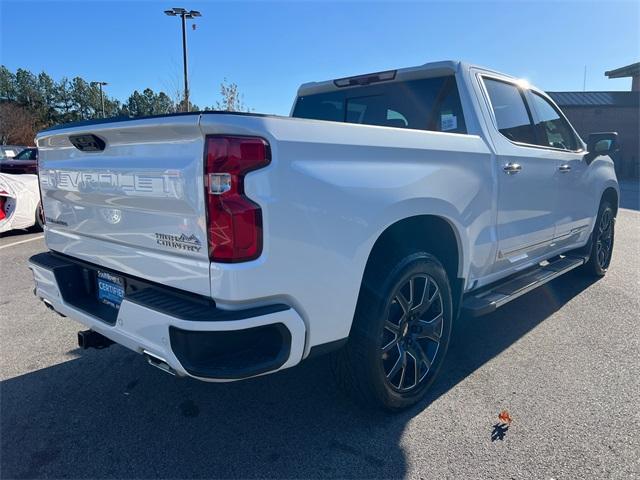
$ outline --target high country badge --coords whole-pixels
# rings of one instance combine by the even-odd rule
[[[156,241],[157,244],[163,246],[180,250],[196,252],[200,251],[202,247],[201,241],[193,234],[189,235],[184,234],[178,235],[155,233]]]

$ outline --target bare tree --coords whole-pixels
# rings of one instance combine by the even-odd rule
[[[13,102],[2,102],[0,105],[0,144],[4,145],[8,144],[27,145],[32,145],[37,132],[37,120],[35,115],[26,108]]]
[[[173,103],[175,112],[185,112],[187,111],[185,103],[182,70],[182,65],[178,65],[175,61],[175,59],[170,60],[172,75],[163,81],[164,90]],[[189,105],[189,111],[194,112],[200,110],[199,107],[190,100]],[[188,75],[192,75],[190,71]]]
[[[233,82],[229,83],[226,77],[220,85],[220,94],[222,97],[222,101],[216,101],[215,110],[219,110],[235,112],[249,112],[250,110],[244,103],[244,95],[240,93],[237,84]]]
[[[173,57],[170,61],[170,70],[172,73],[162,81],[163,91],[165,91],[173,103],[175,112],[180,112],[185,111],[184,106],[184,91],[182,83],[182,75],[181,70],[182,66],[177,64]]]

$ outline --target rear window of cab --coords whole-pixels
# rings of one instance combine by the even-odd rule
[[[454,75],[407,81],[396,81],[303,96],[298,97],[292,117],[341,122],[465,134],[467,131],[456,81]]]

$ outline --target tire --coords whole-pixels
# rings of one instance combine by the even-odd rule
[[[363,282],[349,339],[345,347],[335,355],[334,368],[338,383],[359,402],[366,406],[395,411],[407,408],[423,398],[436,377],[448,349],[453,324],[451,289],[445,269],[435,257],[425,252],[417,252],[404,257],[389,269],[379,269],[377,273],[368,273]]]
[[[35,214],[35,221],[34,225],[28,229],[33,232],[38,232],[43,231],[44,227],[44,224],[43,211],[41,203],[38,203]]]
[[[582,268],[582,273],[590,276],[601,277],[605,275],[609,267],[613,251],[615,231],[615,216],[613,208],[609,201],[603,200],[600,205],[594,228],[590,242],[591,247],[589,260]]]

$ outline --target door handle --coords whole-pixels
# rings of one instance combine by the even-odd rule
[[[503,168],[503,170],[506,174],[511,175],[519,173],[522,169],[522,165],[515,163],[507,163]]]
[[[566,173],[570,172],[571,168],[572,167],[568,164],[564,164],[557,168],[562,173]]]

